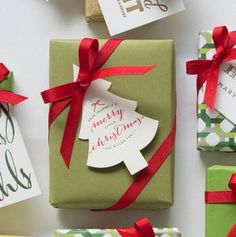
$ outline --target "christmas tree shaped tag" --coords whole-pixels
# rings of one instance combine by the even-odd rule
[[[79,138],[83,140],[89,140],[89,148],[87,166],[95,168],[108,168],[124,162],[127,168],[132,175],[135,174],[148,166],[147,162],[140,151],[148,145],[152,141],[156,134],[159,122],[156,120],[151,119],[135,112],[137,106],[137,102],[128,100],[115,95],[108,91],[112,83],[102,79],[92,82],[85,95],[82,114],[82,121],[80,131]],[[79,67],[74,65],[74,77],[77,78]]]

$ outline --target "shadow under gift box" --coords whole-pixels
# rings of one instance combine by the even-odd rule
[[[175,111],[175,77],[174,48],[172,40],[124,40],[107,61],[104,67],[108,67],[118,65],[157,65],[154,69],[142,76],[133,75],[129,76],[120,76],[107,78],[112,84],[110,92],[121,97],[138,102],[137,112],[151,118],[159,121],[159,127],[156,135],[153,141],[141,152],[148,161],[163,142],[172,129]],[[63,208],[72,208],[101,209],[110,207],[117,202],[134,180],[134,176],[131,176],[123,163],[112,168],[102,169],[89,168],[87,165],[88,149],[88,141],[83,141],[78,138],[79,136],[80,125],[78,130],[69,170],[65,164],[60,153],[60,147],[63,133],[69,109],[67,107],[53,123],[50,130],[50,202],[54,207]],[[160,168],[135,201],[129,208],[134,209],[150,209],[167,208],[173,205],[174,157],[174,151],[173,150],[165,162]],[[73,80],[73,64],[78,65],[78,48],[81,41],[75,40],[52,40],[50,46],[50,87],[53,87],[74,81]],[[104,44],[105,40],[100,40],[100,46]]]
[[[220,237],[227,236],[231,229],[236,223],[236,203],[228,203],[224,204],[221,203],[217,204],[206,204],[206,237]],[[230,190],[228,186],[229,181],[233,173],[236,173],[236,167],[230,166],[220,166],[216,165],[209,168],[208,167],[207,174],[206,187],[206,191],[228,191]]]
[[[78,237],[76,236],[85,237],[111,237],[109,236],[116,237],[120,237],[120,235],[117,230],[113,229],[102,230],[84,229],[73,229],[69,230],[58,230],[54,232],[54,237]],[[177,228],[153,228],[153,230],[155,234],[156,237],[181,237],[181,235]]]
[[[103,22],[104,20],[99,4],[97,0],[85,0],[85,17],[87,22]]]

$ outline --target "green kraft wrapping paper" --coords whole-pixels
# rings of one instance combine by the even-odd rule
[[[206,237],[222,237],[227,235],[233,226],[236,222],[236,204],[206,204]],[[236,172],[236,167],[230,166],[213,166],[208,168],[207,172],[206,191],[225,191],[230,190],[228,184],[232,174]]]
[[[153,141],[141,152],[148,161],[170,132],[173,125],[173,121],[175,112],[175,79],[174,46],[172,40],[124,40],[111,56],[103,67],[108,67],[116,65],[158,65],[146,75],[140,76],[135,75],[112,77],[108,78],[112,85],[109,91],[121,97],[138,102],[137,112],[154,119],[159,120],[159,127],[156,135]],[[68,113],[67,107],[53,123],[50,130],[50,202],[54,207],[63,208],[103,209],[111,206],[117,202],[133,181],[134,177],[130,175],[128,171],[123,163],[114,167],[105,169],[95,169],[87,167],[88,145],[88,141],[83,141],[78,139],[80,127],[78,130],[69,170],[65,164],[60,153],[60,149],[62,137]],[[173,204],[174,156],[174,150],[144,189],[133,204],[128,208],[135,209],[149,209],[168,208]],[[73,81],[73,64],[78,65],[78,54],[79,40],[52,40],[50,46],[50,88]],[[100,47],[106,41],[100,40]]]
[[[97,229],[72,229],[70,230],[56,230],[54,233],[53,237],[98,237],[121,237],[118,231],[114,229],[105,229],[107,230]],[[176,228],[153,228],[153,230],[155,234],[156,237],[181,237],[181,235],[178,229]]]
[[[103,22],[104,20],[99,4],[97,0],[85,0],[85,17],[87,22]]]

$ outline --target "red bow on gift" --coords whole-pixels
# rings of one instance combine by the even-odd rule
[[[0,88],[0,102],[7,103],[15,105],[27,99],[27,97],[22,96],[15,93],[11,91],[5,90],[1,90]],[[10,73],[10,72],[6,66],[2,63],[0,63],[0,82],[9,79],[7,78]]]
[[[134,227],[124,228],[118,228],[117,230],[122,237],[155,237],[155,234],[153,230],[152,226],[148,220],[147,218],[142,218],[134,224]]]
[[[49,114],[49,127],[60,113],[70,104],[70,107],[68,116],[65,127],[60,151],[67,167],[69,167],[78,126],[80,120],[83,102],[86,91],[92,82],[100,78],[104,78],[113,76],[128,75],[142,75],[148,72],[156,66],[117,66],[106,68],[102,68],[102,67],[122,41],[122,39],[109,39],[100,50],[98,40],[86,38],[81,41],[79,49],[79,60],[80,68],[76,82],[72,82],[59,86],[55,87],[41,93],[44,103],[52,103]]]
[[[187,73],[192,75],[196,74],[198,75],[197,80],[197,90],[198,92],[206,81],[206,88],[204,98],[204,102],[208,105],[210,109],[214,109],[215,100],[218,82],[219,77],[220,65],[224,62],[236,60],[236,48],[232,48],[236,45],[236,31],[229,33],[227,27],[223,26],[214,28],[213,35],[213,39],[216,51],[215,54],[211,60],[195,60],[187,62],[186,67]]]

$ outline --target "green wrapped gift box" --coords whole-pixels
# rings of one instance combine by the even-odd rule
[[[215,203],[217,204],[207,203],[206,206],[206,237],[220,237],[227,236],[231,229],[236,223],[236,203]],[[229,181],[232,175],[232,174],[236,173],[236,167],[226,166],[212,166],[207,171],[206,192],[213,191],[228,191],[230,190],[228,186]]]
[[[204,91],[200,90],[198,98],[198,130],[197,134],[198,140],[198,149],[202,151],[219,151],[228,152],[236,150],[236,126],[222,114],[216,110],[210,110],[208,106],[204,102]],[[215,48],[214,43],[212,37],[212,32],[199,32],[199,59],[205,60],[206,59],[211,59],[215,52]]]
[[[54,237],[78,237],[76,236],[85,237],[120,237],[120,235],[117,230],[113,229],[102,230],[96,229],[97,230],[89,229],[73,229],[71,230],[56,230],[54,233]],[[181,235],[177,228],[153,228],[154,232],[156,237],[181,237]]]
[[[87,22],[103,22],[104,20],[99,4],[97,0],[85,0],[85,17]]]
[[[147,162],[157,149],[163,142],[172,129],[175,111],[175,78],[174,48],[172,40],[124,40],[111,56],[103,67],[108,67],[116,65],[158,65],[152,70],[143,76],[130,75],[107,78],[112,82],[112,86],[109,91],[121,97],[138,102],[138,108],[136,111],[141,114],[159,121],[159,127],[156,135],[153,140],[146,148],[141,151]],[[86,165],[88,154],[88,141],[84,141],[77,138],[74,147],[70,166],[69,170],[65,165],[60,153],[60,147],[65,124],[68,114],[68,109],[67,107],[53,123],[50,130],[50,202],[54,207],[63,208],[72,208],[101,209],[109,207],[116,203],[134,180],[134,176],[131,176],[123,164],[107,169],[98,169],[90,168]],[[167,208],[173,205],[174,157],[174,150],[167,159],[141,193],[135,201],[129,208],[136,209],[150,209]],[[73,81],[73,64],[78,65],[78,49],[80,42],[79,40],[52,40],[50,46],[50,88]],[[100,40],[100,45],[104,44],[105,40]],[[77,132],[79,134],[80,127]]]

